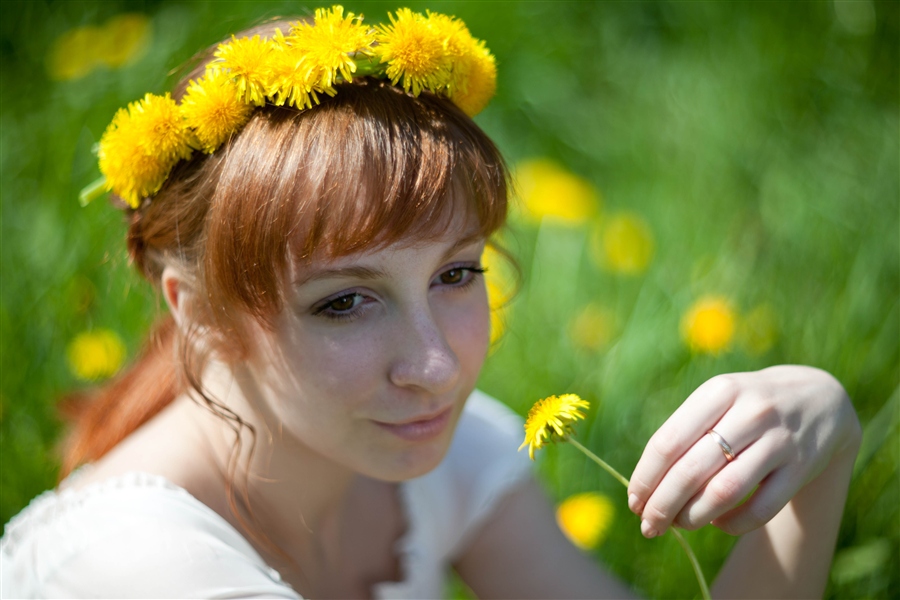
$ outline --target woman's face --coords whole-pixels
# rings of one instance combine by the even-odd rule
[[[474,387],[489,345],[489,311],[480,262],[485,243],[474,228],[458,227],[455,233],[434,241],[401,243],[332,260],[318,260],[295,268],[290,278],[286,304],[274,331],[260,334],[261,342],[248,367],[276,441],[287,442],[361,474],[395,482],[420,475],[434,468],[445,455],[465,402]]]

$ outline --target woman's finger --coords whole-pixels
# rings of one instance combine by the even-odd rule
[[[641,532],[648,538],[664,533],[690,500],[701,491],[710,479],[729,463],[722,446],[713,435],[703,433],[683,456],[668,470],[647,501],[642,514]],[[755,441],[762,432],[752,426],[748,427],[739,409],[732,409],[715,426],[716,431],[722,436],[723,441],[733,454],[739,455],[742,451]]]
[[[732,405],[739,392],[738,385],[732,376],[717,376],[707,381],[695,390],[650,439],[631,477],[629,488],[629,508],[637,514],[641,514],[649,498],[673,464],[681,458],[705,432],[714,426]]]
[[[756,486],[784,463],[784,457],[773,451],[770,444],[764,438],[756,441],[740,452],[736,459],[726,465],[713,476],[694,497],[689,500],[673,522],[678,527],[691,530],[700,528],[737,506]]]
[[[735,535],[741,535],[754,530],[764,525],[778,514],[805,483],[807,478],[798,469],[782,468],[775,471],[768,476],[746,502],[713,520],[712,524],[728,534]]]

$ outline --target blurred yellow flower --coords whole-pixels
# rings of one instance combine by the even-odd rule
[[[145,15],[138,13],[126,13],[111,18],[103,28],[103,33],[98,41],[97,51],[98,61],[112,68],[118,68],[134,60],[143,54],[149,40],[150,26],[149,19]]]
[[[736,325],[736,314],[731,304],[727,299],[717,296],[708,296],[702,298],[692,305],[682,319],[682,333],[687,344],[695,351],[716,354],[728,348],[734,337]]]
[[[599,265],[614,272],[629,275],[636,275],[645,272],[653,257],[655,248],[653,235],[649,225],[637,214],[622,212],[609,217],[594,230],[591,241],[592,256]]]
[[[591,351],[596,351],[606,346],[612,339],[615,327],[615,317],[611,311],[597,304],[592,303],[585,306],[572,320],[569,325],[568,332],[574,346],[580,349]]]
[[[561,530],[569,540],[581,549],[589,550],[600,545],[605,538],[614,517],[614,506],[611,500],[605,495],[594,492],[586,492],[571,496],[559,504],[556,511],[556,520]]]
[[[538,221],[544,218],[550,218],[568,224],[581,224],[598,212],[600,201],[599,193],[589,182],[568,171],[554,162],[546,159],[536,159],[518,163],[515,172],[517,188],[525,215],[529,220]]]
[[[571,424],[578,419],[583,419],[584,415],[580,409],[588,409],[590,404],[574,394],[567,394],[560,396],[550,396],[535,403],[530,410],[524,426],[525,432],[525,438],[519,449],[529,446],[529,457],[534,461],[534,452],[556,438],[564,436],[572,431]]]
[[[74,28],[64,33],[54,41],[47,56],[47,66],[50,77],[55,80],[73,80],[85,76],[98,67],[103,65],[113,68],[119,68],[141,56],[147,45],[150,35],[150,22],[146,16],[138,13],[128,13],[114,16],[102,26],[83,26]]]
[[[515,293],[516,283],[508,258],[491,246],[487,246],[482,257],[482,266],[486,269],[485,278],[491,321],[491,331],[490,342],[492,346],[500,339],[505,331],[508,314],[508,305]]]
[[[105,329],[96,329],[77,335],[69,344],[67,350],[69,366],[74,375],[80,379],[87,380],[93,380],[111,377],[120,369],[125,359],[126,349],[121,339],[115,332]]]
[[[768,351],[775,343],[778,337],[778,332],[776,316],[771,306],[764,304],[756,307],[752,310],[740,321],[738,329],[741,344],[751,355],[761,355]]]

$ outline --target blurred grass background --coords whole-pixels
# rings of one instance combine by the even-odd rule
[[[501,335],[479,385],[524,414],[538,397],[572,391],[593,402],[589,420],[579,428],[580,440],[628,475],[650,435],[693,389],[714,374],[790,362],[816,365],[838,376],[854,401],[866,431],[826,593],[828,598],[900,597],[900,307],[900,209],[898,133],[898,2],[846,2],[409,2],[409,7],[456,14],[496,53],[499,67],[498,97],[476,119],[498,144],[516,171],[520,198],[502,242],[517,256],[525,276],[514,301],[504,302],[511,285],[497,263],[490,279]],[[133,356],[149,324],[164,308],[126,263],[122,216],[102,201],[80,209],[77,192],[99,175],[91,149],[116,110],[149,91],[163,92],[172,81],[168,75],[202,47],[269,16],[308,14],[317,6],[286,2],[31,2],[4,1],[0,25],[2,228],[0,319],[0,520],[4,523],[57,478],[58,398],[116,370],[122,355]],[[618,484],[566,446],[546,450],[537,467],[555,499],[590,490],[606,497],[589,550],[646,595],[662,598],[690,597],[697,588],[687,561],[671,537],[644,541]],[[687,535],[711,577],[734,540],[710,528]],[[399,4],[349,1],[345,6],[377,23]]]

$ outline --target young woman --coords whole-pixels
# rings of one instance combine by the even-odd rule
[[[529,472],[528,455],[515,452],[523,434],[520,420],[496,401],[473,389],[489,345],[489,314],[480,260],[486,244],[506,220],[507,171],[494,145],[470,119],[493,92],[493,58],[457,19],[402,10],[375,31],[335,6],[308,22],[272,24],[222,43],[175,89],[174,99],[150,95],[118,114],[99,145],[106,185],[129,207],[128,248],[136,266],[163,294],[171,313],[155,331],[143,357],[87,407],[73,434],[63,470],[68,475],[57,490],[43,494],[8,525],[2,543],[3,597],[440,597],[450,565],[482,597],[627,597],[630,590],[569,544],[558,530],[549,504]],[[713,594],[729,597],[814,597],[823,591],[861,430],[842,386],[822,371],[796,365],[716,377],[693,393],[650,441],[631,479],[629,502],[648,538],[673,527],[696,528],[711,523],[741,538],[716,581]]]

